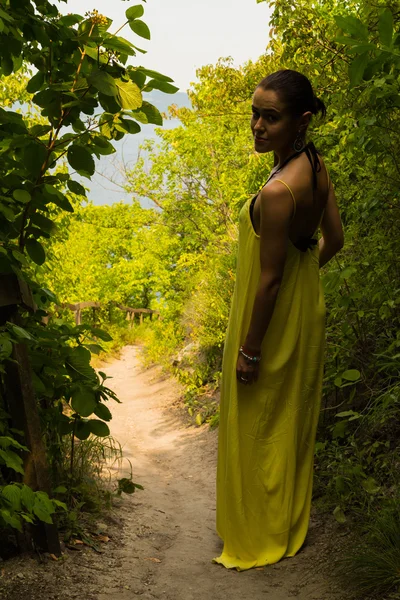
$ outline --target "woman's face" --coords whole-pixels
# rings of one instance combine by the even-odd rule
[[[286,107],[282,102],[276,92],[272,90],[266,90],[259,87],[254,93],[253,100],[251,126],[254,138],[255,150],[260,153],[273,151],[278,152],[286,149],[292,145],[299,131],[299,118],[294,118],[289,113]]]

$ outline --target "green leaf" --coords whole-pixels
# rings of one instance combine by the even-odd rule
[[[42,504],[35,503],[34,507],[33,508],[33,513],[37,516],[40,521],[50,524],[54,524],[50,514],[46,510],[43,506]]]
[[[21,492],[21,499],[23,504],[29,512],[32,512],[34,504],[35,504],[35,495],[33,491],[29,486],[23,485]]]
[[[42,380],[33,372],[32,375],[32,382],[36,393],[42,394],[46,392],[46,388]]]
[[[56,223],[42,214],[37,212],[32,215],[31,219],[31,223],[35,224],[37,226],[44,231],[50,234],[55,232],[57,229]]]
[[[157,89],[164,92],[165,93],[171,94],[175,94],[179,89],[180,88],[174,86],[167,82],[163,81],[159,81],[155,79],[151,79],[146,85],[145,89],[150,91],[153,89]]]
[[[342,524],[346,522],[346,517],[343,510],[342,510],[340,506],[337,506],[333,512],[333,515],[338,522]]]
[[[349,70],[350,86],[351,88],[357,85],[362,81],[365,70],[369,62],[369,57],[368,53],[363,53],[355,58],[349,66]]]
[[[96,398],[94,392],[89,389],[79,389],[72,394],[71,406],[74,410],[78,414],[83,417],[89,417],[95,411],[97,404]]]
[[[23,339],[34,340],[34,339],[30,333],[23,328],[17,325],[13,324],[12,323],[11,328],[11,329],[14,334],[17,338]]]
[[[75,181],[70,179],[69,181],[68,179],[67,185],[70,191],[75,194],[77,195],[86,196],[86,191],[84,187],[79,183]]]
[[[102,421],[94,419],[90,419],[88,423],[90,428],[91,433],[97,436],[98,437],[106,437],[110,435],[110,431],[108,425]]]
[[[65,25],[69,27],[81,22],[83,19],[82,15],[76,14],[69,14],[63,16],[59,19],[58,23]]]
[[[98,403],[96,408],[94,412],[94,414],[104,421],[109,421],[112,419],[112,415],[110,411],[107,406],[101,403]]]
[[[45,75],[44,72],[39,71],[30,79],[28,83],[26,88],[29,93],[34,93],[40,90],[40,89],[44,83],[45,79]]]
[[[358,417],[362,416],[358,413],[352,410],[347,410],[349,411],[343,411],[339,413],[336,414],[335,417],[342,418],[348,417],[352,417],[356,416]]]
[[[78,421],[76,425],[75,434],[77,438],[81,440],[85,440],[90,436],[91,432],[89,425],[89,421]]]
[[[354,369],[350,369],[352,370],[347,370],[342,374],[342,378],[343,378],[349,381],[357,381],[360,379],[361,375],[361,374],[358,370]]]
[[[100,118],[99,121],[100,131],[103,136],[109,139],[111,139],[112,135],[113,123],[114,119],[114,115],[109,113],[103,113]]]
[[[64,486],[58,486],[57,488],[53,490],[53,493],[56,494],[63,494],[67,492],[67,488]]]
[[[5,509],[1,509],[0,512],[0,516],[7,525],[9,525],[14,528],[21,532],[22,532],[22,526],[20,521],[18,517],[13,515],[7,510]]]
[[[93,175],[95,171],[95,164],[92,156],[88,150],[84,147],[76,144],[72,144],[68,149],[67,155],[69,163],[73,169],[80,172],[84,172],[90,175]]]
[[[21,504],[21,489],[16,485],[6,485],[1,491],[1,494],[8,499],[11,504],[14,511],[19,511],[22,509]]]
[[[90,364],[91,355],[89,351],[81,345],[72,349],[68,354],[66,360],[66,364],[74,370],[79,373],[84,377],[96,383],[99,382],[95,371]]]
[[[134,21],[129,21],[129,25],[133,32],[140,36],[141,37],[150,40],[151,36],[150,31],[147,25],[143,21],[139,20],[132,20]]]
[[[381,43],[386,46],[391,46],[392,42],[394,26],[394,21],[392,12],[387,8],[381,13],[378,25],[379,34]]]
[[[161,81],[169,82],[173,83],[173,79],[156,71],[144,68],[140,67],[136,70],[151,78]]]
[[[15,191],[14,189],[13,195],[14,199],[18,201],[23,203],[27,203],[31,201],[31,197],[30,193],[25,190],[20,189],[16,189]]]
[[[141,92],[139,88],[136,84],[131,81],[127,82],[122,81],[121,79],[117,79],[115,82],[118,88],[118,100],[120,104],[123,109],[132,109],[134,110],[142,106],[142,96]]]
[[[147,102],[143,102],[139,112],[144,113],[147,119],[147,123],[149,123],[161,126],[163,125],[163,119],[161,114],[157,108],[151,104]],[[132,113],[132,115],[135,119],[135,113]]]
[[[97,328],[93,328],[92,327],[91,332],[94,336],[99,338],[103,340],[104,341],[112,341],[113,338],[105,331],[101,329]]]
[[[20,474],[24,475],[23,460],[17,454],[10,450],[6,450],[0,449],[0,458],[3,460],[7,467],[12,469]]]
[[[12,352],[12,343],[9,338],[4,337],[0,337],[0,355],[2,358],[10,356]]]
[[[28,238],[26,241],[26,249],[29,256],[33,262],[40,266],[44,263],[46,259],[46,255],[44,249],[40,243],[40,242],[32,238]]]
[[[144,13],[144,9],[142,5],[135,5],[127,9],[125,14],[127,19],[130,21],[141,17]]]
[[[110,35],[103,42],[104,47],[115,52],[118,52],[126,54],[129,56],[135,56],[135,51],[132,44],[123,38],[121,37]],[[134,24],[140,21],[133,21]]]
[[[68,199],[53,186],[48,184],[44,184],[44,194],[47,200],[55,204],[64,210],[70,212],[75,212],[71,204]]]
[[[202,415],[200,414],[202,413],[198,413],[196,416],[196,417],[195,421],[198,426],[201,426],[203,424],[204,420]]]
[[[373,494],[377,493],[380,489],[380,487],[377,483],[375,479],[371,477],[366,478],[368,479],[362,481],[362,485],[363,487],[368,493]]]
[[[118,90],[113,77],[104,71],[100,70],[95,70],[87,79],[89,83],[95,87],[99,91],[104,94],[108,96],[117,96]]]
[[[36,178],[40,174],[42,169],[45,165],[48,154],[47,148],[41,143],[37,142],[33,142],[24,149],[24,159],[23,157],[24,166],[29,170],[31,177],[32,175]]]
[[[354,16],[349,16],[345,17],[341,16],[335,16],[335,20],[337,24],[343,31],[360,39],[364,41],[368,39],[368,29],[364,23],[361,20]]]

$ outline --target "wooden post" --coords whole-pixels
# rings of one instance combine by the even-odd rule
[[[15,362],[6,362],[6,372],[4,378],[7,408],[11,416],[13,427],[24,432],[24,438],[23,442],[31,451],[24,456],[24,483],[33,489],[51,493],[51,485],[45,447],[42,439],[38,407],[32,383],[32,374],[27,347],[21,343],[14,343],[12,357]],[[8,321],[19,326],[20,320],[18,312],[19,305],[32,312],[36,310],[32,295],[28,285],[13,274],[0,274],[0,325],[4,325]],[[56,555],[61,555],[60,543],[56,526],[40,522],[37,526],[31,528],[36,545],[47,551]]]

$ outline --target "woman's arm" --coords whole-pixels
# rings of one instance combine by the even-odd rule
[[[328,198],[321,225],[321,230],[322,236],[319,242],[319,262],[320,268],[333,258],[338,251],[344,246],[344,234],[340,215],[333,186],[331,182],[330,183]]]
[[[248,333],[243,345],[250,354],[257,355],[261,353],[261,345],[273,313],[283,274],[287,252],[288,238],[291,218],[293,211],[293,201],[287,190],[282,185],[276,186],[271,184],[261,190],[260,197],[260,261],[261,271]]]

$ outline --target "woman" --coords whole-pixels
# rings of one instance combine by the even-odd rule
[[[263,79],[254,93],[251,126],[257,153],[274,152],[275,165],[266,184],[254,198],[245,203],[240,212],[236,283],[232,301],[223,358],[217,479],[217,531],[224,543],[222,554],[213,560],[227,567],[242,570],[274,563],[285,557],[294,556],[303,545],[308,528],[311,502],[314,446],[321,397],[325,335],[325,306],[319,271],[343,246],[343,231],[333,188],[323,161],[312,143],[305,143],[306,131],[313,114],[326,113],[325,105],[315,96],[309,79],[294,70],[281,70]],[[320,225],[322,236],[318,243],[314,235]]]

